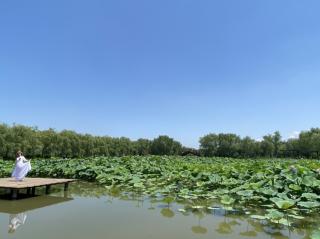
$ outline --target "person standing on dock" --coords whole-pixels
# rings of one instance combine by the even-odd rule
[[[30,160],[27,160],[23,155],[21,151],[18,151],[16,160],[15,167],[12,173],[12,177],[19,181],[22,181],[27,174],[31,169],[31,165]]]

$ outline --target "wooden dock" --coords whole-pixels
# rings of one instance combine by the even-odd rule
[[[46,194],[50,194],[50,189],[51,185],[64,184],[64,191],[67,191],[69,183],[70,183],[77,180],[73,179],[64,179],[42,178],[24,178],[23,181],[17,181],[13,178],[0,178],[0,188],[4,188],[5,189],[10,190],[11,198],[12,199],[17,199],[19,192],[19,190],[24,189],[26,189],[28,195],[35,195],[35,188],[38,187],[45,186],[46,188]]]

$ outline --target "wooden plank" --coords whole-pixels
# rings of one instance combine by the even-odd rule
[[[0,181],[0,188],[19,189],[27,188],[31,188],[41,186],[53,185],[58,184],[63,184],[76,181],[75,179],[63,179],[43,178],[26,178],[22,181],[17,181],[13,178],[1,178]]]

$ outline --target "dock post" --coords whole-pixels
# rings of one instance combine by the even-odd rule
[[[63,194],[64,198],[68,198],[69,196],[69,192],[68,191],[64,191],[64,196]]]
[[[51,193],[50,192],[51,185],[46,185],[46,189],[45,193],[47,194]]]
[[[35,196],[35,187],[32,187],[32,191],[31,192],[32,196]]]
[[[17,199],[18,195],[18,190],[16,189],[11,189],[11,199],[14,199],[12,200]]]
[[[31,187],[27,188],[27,195],[29,196],[31,193],[31,188],[29,188]]]
[[[65,183],[64,186],[64,191],[67,191],[68,189],[69,183]]]

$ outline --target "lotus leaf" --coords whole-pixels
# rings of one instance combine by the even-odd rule
[[[288,209],[294,206],[295,205],[295,201],[290,199],[284,199],[286,200],[279,198],[271,198],[270,200],[275,203],[278,208],[281,209]]]
[[[233,204],[235,201],[236,200],[228,195],[225,195],[221,197],[221,203],[227,205]]]
[[[303,198],[305,198],[309,200],[316,200],[320,198],[320,196],[314,193],[304,193],[300,196]]]
[[[320,203],[316,201],[310,201],[306,202],[298,202],[298,205],[305,208],[315,208],[320,206]]]

